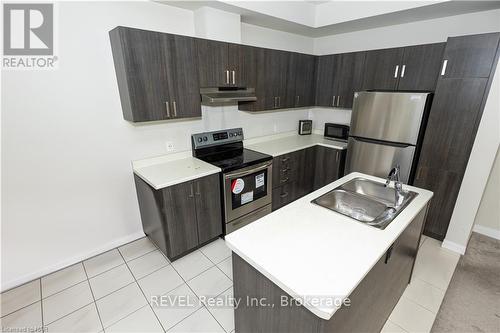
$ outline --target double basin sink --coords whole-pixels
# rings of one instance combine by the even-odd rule
[[[411,191],[399,191],[397,194],[395,188],[386,186],[384,184],[359,177],[351,180],[341,185],[329,192],[311,201],[313,203],[349,217],[359,222],[381,229],[385,229],[395,218],[418,194]]]

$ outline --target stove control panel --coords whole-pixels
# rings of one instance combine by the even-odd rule
[[[236,142],[243,142],[243,132],[242,128],[232,128],[234,129],[229,129],[209,132],[193,134],[191,137],[192,145],[194,149],[202,148],[206,147],[215,146]]]

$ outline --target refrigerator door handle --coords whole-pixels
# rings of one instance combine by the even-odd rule
[[[387,146],[391,146],[400,148],[404,148],[414,146],[414,145],[406,143],[391,142],[387,141],[378,140],[367,138],[360,137],[354,136],[349,136],[357,141],[378,144],[382,144]]]

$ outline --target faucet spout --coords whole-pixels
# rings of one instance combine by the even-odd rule
[[[391,169],[386,180],[386,187],[389,186],[391,181],[394,181],[395,194],[394,207],[397,207],[402,204],[402,203],[404,199],[403,193],[402,184],[400,181],[400,168],[399,164],[397,165]]]

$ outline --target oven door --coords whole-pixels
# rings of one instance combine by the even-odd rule
[[[224,200],[225,222],[228,223],[235,219],[252,212],[272,202],[272,161],[266,162],[230,172],[223,175],[224,187]]]

